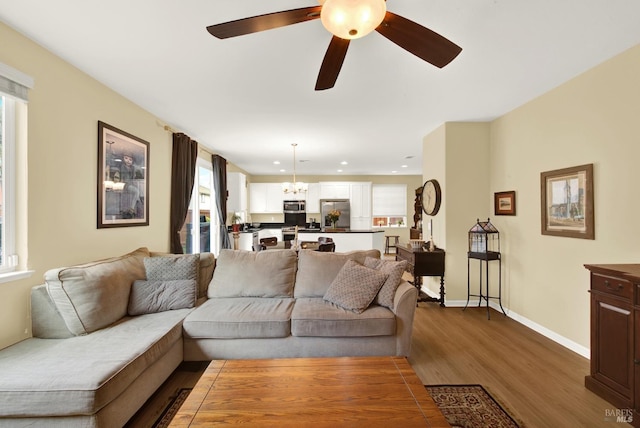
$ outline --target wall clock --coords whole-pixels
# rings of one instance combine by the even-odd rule
[[[423,210],[427,215],[434,216],[437,214],[440,208],[442,197],[441,192],[441,188],[437,180],[432,179],[425,182],[423,186],[422,195],[422,204]]]

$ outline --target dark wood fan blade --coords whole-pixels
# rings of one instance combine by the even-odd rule
[[[334,86],[344,61],[350,42],[350,40],[343,39],[336,36],[333,36],[322,63],[320,71],[316,83],[315,90],[324,90],[332,88]]]
[[[257,32],[273,29],[319,18],[322,6],[309,7],[277,12],[241,19],[219,24],[208,26],[207,29],[210,34],[220,39],[224,39]]]
[[[385,18],[376,30],[385,37],[409,52],[430,63],[440,68],[444,67],[452,61],[463,49],[459,46],[437,33],[401,16],[392,13],[387,11]]]

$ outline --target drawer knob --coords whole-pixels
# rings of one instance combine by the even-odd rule
[[[608,280],[605,280],[605,285],[607,289],[611,290],[618,291],[622,290],[623,286],[620,282],[617,286],[616,288],[612,287]]]

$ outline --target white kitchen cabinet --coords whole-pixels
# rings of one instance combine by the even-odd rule
[[[320,199],[350,199],[350,184],[347,182],[320,182]]]
[[[251,183],[249,187],[249,196],[250,204],[249,209],[251,213],[273,213],[282,214],[283,210],[282,201],[283,203],[283,195],[281,183]]]
[[[308,187],[308,191],[306,197],[306,213],[316,214],[320,213],[320,183],[309,183]]]
[[[227,175],[227,188],[228,192],[227,207],[227,212],[246,212],[247,208],[247,184],[246,177],[244,174],[237,172],[229,172]]]
[[[354,182],[349,184],[350,190],[350,228],[353,230],[370,230],[372,221],[371,210],[371,196],[372,182]]]

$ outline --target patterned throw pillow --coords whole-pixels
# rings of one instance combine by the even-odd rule
[[[344,265],[328,289],[324,296],[324,300],[332,303],[338,306],[356,313],[362,313],[371,303],[388,277],[388,274],[364,266],[353,260],[349,260]]]
[[[171,256],[164,256],[148,257],[143,260],[146,272],[146,280],[160,280],[165,281],[191,279],[198,280],[199,258],[199,254],[189,254],[191,255]]]
[[[395,295],[397,289],[402,280],[402,276],[406,268],[407,264],[406,260],[399,261],[383,260],[367,257],[365,260],[364,266],[381,271],[382,272],[388,274],[388,278],[383,285],[375,299],[374,303],[392,309]]]

